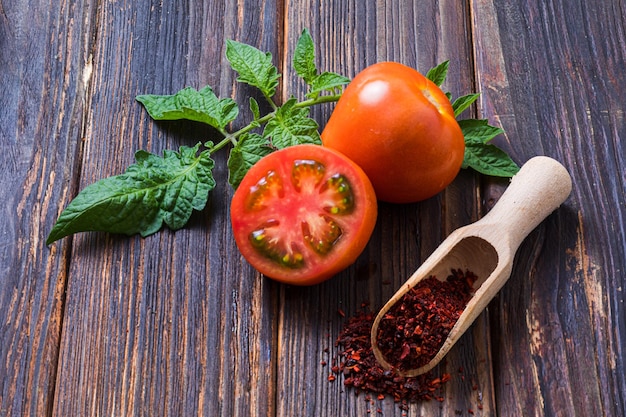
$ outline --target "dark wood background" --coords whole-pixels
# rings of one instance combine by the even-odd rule
[[[520,164],[535,155],[549,155],[565,164],[575,183],[570,198],[523,242],[510,280],[438,370],[452,374],[443,399],[410,406],[410,416],[622,416],[626,414],[626,321],[624,301],[626,278],[626,144],[625,104],[626,80],[626,3],[622,0],[469,0],[391,0],[238,0],[171,1],[89,0],[0,0],[0,200],[0,416],[196,416],[405,416],[393,401],[366,400],[343,388],[342,381],[328,382],[329,366],[321,366],[337,352],[334,342],[345,320],[367,300],[375,311],[453,229],[479,219],[496,201],[508,182],[463,172],[445,192],[420,204],[382,206],[373,239],[355,265],[331,280],[315,287],[292,288],[262,278],[238,255],[229,225],[228,208],[232,192],[226,181],[226,153],[216,155],[216,187],[205,210],[194,214],[184,231],[165,230],[145,239],[87,232],[46,247],[45,240],[57,216],[79,190],[98,179],[123,172],[139,148],[156,153],[212,138],[212,131],[194,123],[154,123],[134,98],[141,93],[171,94],[184,87],[211,85],[219,95],[245,103],[254,90],[238,85],[224,57],[225,39],[234,39],[271,52],[282,73],[281,97],[304,93],[290,66],[291,53],[302,28],[309,28],[318,49],[318,67],[351,76],[375,61],[396,60],[423,71],[448,58],[451,63],[446,88],[456,96],[479,90],[483,94],[471,113],[506,129],[495,141]],[[333,108],[330,104],[315,109],[313,115],[323,126]],[[242,126],[249,115],[244,112],[233,127]]]

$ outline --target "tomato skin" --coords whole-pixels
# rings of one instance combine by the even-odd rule
[[[455,118],[451,102],[438,86],[414,69],[395,62],[381,62],[368,67],[358,74],[346,88],[321,134],[323,145],[340,151],[361,166],[371,180],[379,200],[394,203],[406,203],[420,201],[435,195],[449,185],[459,172],[463,161],[465,144],[463,134]]]
[[[366,246],[376,223],[377,211],[377,200],[371,183],[361,168],[339,152],[316,145],[296,145],[275,152],[263,158],[252,167],[244,177],[232,198],[230,211],[232,228],[236,243],[243,256],[253,267],[266,276],[280,282],[295,285],[313,285],[328,279],[355,262]]]

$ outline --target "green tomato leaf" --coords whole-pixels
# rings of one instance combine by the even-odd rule
[[[457,98],[452,104],[454,112],[456,118],[457,117],[472,104],[477,100],[480,94],[470,94]]]
[[[441,86],[445,80],[447,76],[449,65],[449,61],[445,61],[431,69],[427,72],[426,77],[438,86]]]
[[[277,148],[280,149],[295,145],[308,143],[313,144],[321,144],[321,140],[319,135],[317,122],[309,117],[309,109],[296,107],[297,102],[295,98],[291,98],[276,111],[276,115],[265,126],[263,136],[271,140],[271,144]]]
[[[263,157],[274,151],[267,139],[260,135],[255,133],[241,135],[239,140],[236,146],[231,150],[228,161],[229,175],[228,181],[233,188],[237,188],[245,175],[251,167]]]
[[[253,120],[256,121],[261,117],[260,114],[260,108],[258,102],[252,97],[250,97],[249,102],[251,111],[253,115]]]
[[[276,92],[280,75],[277,68],[273,65],[271,52],[263,52],[252,46],[231,40],[227,40],[226,56],[231,66],[239,75],[237,81],[248,84],[259,89],[267,98],[273,97]]]
[[[467,142],[476,143],[486,143],[498,135],[504,133],[503,129],[501,128],[489,125],[487,120],[483,119],[468,119],[458,121],[465,138],[466,144]]]
[[[465,137],[465,153],[462,168],[471,168],[482,174],[493,176],[506,177],[511,177],[519,171],[519,166],[512,160],[508,154],[496,146],[487,143],[492,139],[499,134],[503,133],[502,129],[488,124],[487,120],[468,119],[459,121],[460,125]]]
[[[140,150],[135,154],[136,163],[130,166],[124,174],[103,179],[88,186],[75,197],[61,214],[46,240],[48,244],[74,233],[88,231],[100,231],[130,235],[138,233],[145,237],[158,231],[164,223],[173,230],[179,229],[186,224],[193,210],[202,210],[206,204],[210,190],[214,189],[215,183],[211,173],[214,163],[206,151],[197,155],[199,144],[194,147],[181,147],[179,152],[165,151],[162,157]]]
[[[313,79],[310,85],[310,90],[306,97],[313,98],[319,97],[320,93],[327,91],[333,93],[338,89],[342,89],[344,85],[348,84],[350,81],[350,79],[341,75],[335,73],[329,72],[323,72],[317,76]]]
[[[324,72],[318,75],[318,70],[315,63],[315,47],[311,36],[308,30],[304,29],[297,43],[293,60],[293,65],[296,72],[306,83],[309,87],[309,91],[306,97],[316,99],[323,91],[336,92],[337,89],[341,89],[344,85],[350,82],[350,79],[338,74],[330,72]]]
[[[317,76],[317,70],[315,62],[315,49],[312,37],[307,29],[304,29],[301,34],[298,40],[294,51],[293,66],[298,76],[300,76],[309,86]]]
[[[140,95],[135,98],[142,103],[152,118],[156,120],[173,120],[186,119],[205,123],[222,131],[224,130],[226,126],[236,118],[238,114],[238,107],[235,101],[229,98],[218,99],[209,85],[198,91],[191,87],[183,89],[173,95]]]
[[[466,144],[463,168],[471,168],[482,174],[501,177],[513,177],[519,170],[519,166],[511,159],[507,153],[494,145],[479,143],[471,143]]]

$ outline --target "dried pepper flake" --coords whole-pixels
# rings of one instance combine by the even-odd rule
[[[376,394],[376,399],[381,400],[386,396],[392,397],[394,401],[402,403],[401,408],[406,410],[406,404],[412,402],[427,401],[433,399],[442,400],[440,393],[443,383],[451,378],[448,373],[436,378],[431,372],[417,377],[404,377],[399,375],[393,370],[384,370],[376,359],[372,351],[370,339],[371,328],[374,320],[374,313],[362,311],[347,321],[336,342],[338,349],[337,365],[331,369],[337,375],[344,376],[344,386],[353,388],[356,394],[363,392]]]
[[[443,282],[432,276],[424,279],[399,299],[380,321],[377,337],[378,347],[389,364],[401,371],[416,369],[429,363],[437,353],[473,295],[473,285],[477,278],[472,272],[453,269],[451,275]]]

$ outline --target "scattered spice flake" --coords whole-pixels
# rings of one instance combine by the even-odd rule
[[[377,394],[377,399],[382,400],[386,396],[392,397],[394,401],[400,403],[400,408],[404,410],[408,408],[407,403],[412,402],[427,401],[433,399],[444,401],[439,393],[445,381],[450,379],[449,373],[436,378],[431,372],[417,377],[402,377],[392,370],[384,370],[377,361],[372,351],[370,340],[370,333],[374,318],[374,313],[362,311],[348,320],[337,339],[338,352],[337,365],[332,368],[333,374],[344,376],[344,386],[353,388],[358,396],[360,392]]]
[[[396,303],[384,316],[380,322],[377,338],[378,347],[388,362],[395,368],[402,371],[418,368],[427,364],[434,357],[441,347],[463,311],[467,303],[473,295],[473,285],[477,278],[472,272],[453,269],[451,275],[444,281],[440,281],[435,276],[431,276],[421,281],[401,298]]]

